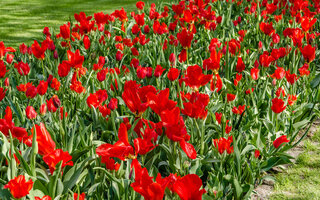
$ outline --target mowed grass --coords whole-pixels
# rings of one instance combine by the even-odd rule
[[[21,43],[30,44],[32,43],[34,39],[41,39],[42,36],[41,32],[45,26],[49,27],[51,31],[55,30],[55,34],[59,30],[59,26],[65,23],[71,19],[74,20],[74,13],[78,13],[82,11],[89,15],[93,15],[93,13],[99,12],[110,13],[117,9],[121,9],[122,6],[127,11],[127,15],[130,15],[130,12],[136,9],[135,5],[138,0],[0,0],[0,41],[4,41],[5,45],[16,47]],[[145,4],[164,2],[170,0],[144,0]]]
[[[320,127],[313,137],[308,140],[304,141],[304,152],[299,155],[296,164],[289,168],[283,173],[276,175],[276,180],[275,189],[270,199],[273,200],[320,200],[320,136]]]

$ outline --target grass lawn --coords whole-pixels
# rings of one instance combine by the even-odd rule
[[[320,135],[320,127],[313,137],[309,139],[304,142],[304,152],[299,155],[297,159],[297,163],[288,169],[283,173],[276,175],[276,182],[273,194],[270,199],[275,200],[284,200],[288,199],[301,200],[315,200],[320,199]]]
[[[128,15],[131,13],[127,12],[136,9],[135,4],[138,0],[0,0],[0,41],[4,41],[5,45],[16,47],[22,43],[31,44],[34,39],[41,39],[42,35],[41,33],[44,27],[47,26],[52,30],[59,31],[59,26],[67,22],[71,17],[74,21],[73,15],[82,11],[90,15],[96,12],[110,13],[117,9],[124,7]],[[145,3],[159,2],[159,0],[144,0]]]

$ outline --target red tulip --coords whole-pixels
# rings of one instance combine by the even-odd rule
[[[180,64],[181,63],[182,63],[186,61],[187,59],[187,50],[186,49],[182,49],[182,50],[178,56]]]
[[[28,64],[29,63],[25,63],[21,61],[22,62],[16,63],[15,62],[14,66],[18,71],[18,72],[21,76],[25,76],[29,74],[30,70],[30,68]]]
[[[127,128],[125,124],[121,122],[120,127],[118,132],[118,136],[119,140],[114,144],[108,144],[108,143],[100,145],[101,146],[97,147],[96,152],[98,156],[112,158],[110,157],[115,157],[121,159],[119,160],[124,160],[127,158],[131,158],[135,157],[134,149],[133,148],[129,143],[128,139]]]
[[[38,94],[37,89],[35,86],[32,86],[28,87],[26,91],[26,95],[27,97],[32,99],[33,98]]]
[[[102,12],[98,12],[100,13],[94,13],[94,17],[97,25],[98,27],[98,29],[101,33],[105,28],[105,24],[107,24],[109,19],[109,15],[107,13],[106,15]]]
[[[8,77],[5,79],[4,84],[6,87],[9,87],[10,86],[9,78]],[[1,96],[1,94],[0,95]],[[0,100],[0,101],[2,101]],[[0,92],[1,93],[1,92]],[[1,98],[1,97],[0,97]]]
[[[154,71],[154,77],[158,78],[159,77],[160,77],[165,70],[164,67],[163,69],[161,65],[157,65]]]
[[[41,47],[39,44],[35,39],[34,42],[31,47],[32,48],[32,52],[35,57],[41,60],[43,60],[45,57],[45,51],[47,50],[48,46],[46,40],[42,42]]]
[[[288,98],[288,105],[292,106],[295,102],[297,100],[297,96],[295,95],[290,95],[289,93]]]
[[[7,65],[5,65],[3,60],[0,60],[0,78],[3,78],[5,75],[7,71],[6,66]]]
[[[273,100],[272,98],[272,104],[271,108],[273,112],[278,113],[279,113],[283,112],[286,108],[285,104],[284,106],[284,102],[283,100],[278,98],[274,98]]]
[[[85,193],[81,193],[79,196],[78,193],[74,193],[73,197],[74,199],[75,200],[85,200]]]
[[[112,98],[109,103],[108,106],[109,109],[114,110],[118,108],[118,99],[116,98]]]
[[[13,62],[14,56],[13,54],[7,54],[6,59],[7,63],[11,64]]]
[[[287,72],[286,70],[286,76],[287,82],[291,84],[292,85],[298,80],[298,76],[295,74],[291,74],[289,69]]]
[[[161,112],[167,109],[170,110],[176,107],[177,102],[173,101],[169,99],[169,88],[167,88],[165,89],[160,91],[159,94],[152,93],[148,93],[147,96],[149,103],[150,108],[156,113],[160,116]]]
[[[44,156],[43,157],[44,162],[48,165],[51,173],[52,175],[56,168],[56,165],[61,161],[62,161],[62,165],[61,168],[62,170],[65,166],[70,165],[68,166],[73,166],[73,162],[71,161],[72,157],[68,152],[69,151],[65,151],[65,152],[61,149],[57,149],[51,152],[52,153],[47,154]]]
[[[112,170],[118,171],[119,167],[120,169],[120,164],[115,162],[115,160],[111,158],[107,157],[102,157],[101,159],[101,163],[104,163],[105,164],[107,169]]]
[[[45,103],[43,103],[40,107],[40,113],[41,115],[45,115],[46,111],[47,111],[47,107]]]
[[[210,96],[206,94],[202,94],[198,92],[193,92],[188,100],[189,100],[189,102],[185,102],[183,103],[184,109],[182,109],[182,113],[190,117],[198,119],[198,118],[205,119],[207,116],[207,112],[206,107],[208,104],[210,100],[209,97]]]
[[[174,81],[175,80],[179,77],[180,71],[179,69],[175,68],[170,68],[168,72],[167,76],[170,81]]]
[[[37,115],[37,113],[33,107],[31,106],[27,106],[26,111],[26,115],[28,119],[35,119]]]
[[[57,38],[61,37],[66,40],[70,39],[70,23],[66,24],[62,24],[64,25],[60,26],[60,32],[57,36]]]
[[[232,136],[229,136],[228,139],[223,138],[223,137],[219,139],[214,139],[213,141],[214,145],[218,150],[220,154],[223,154],[226,150],[228,154],[231,154],[233,151],[233,146],[231,146],[231,144],[233,141],[233,140]]]
[[[81,69],[84,61],[84,56],[81,56],[79,49],[77,49],[74,54],[73,52],[69,50],[67,51],[68,61],[67,61],[69,65],[72,65],[70,66],[76,69]]]
[[[43,81],[40,81],[38,86],[37,87],[37,91],[39,95],[43,96],[47,91],[48,86],[48,82],[41,80]]]
[[[251,76],[253,80],[257,80],[259,77],[259,71],[261,71],[257,68],[252,68],[251,71]]]
[[[215,91],[215,89],[217,93],[218,92],[222,89],[223,83],[219,74],[216,74],[213,79],[210,86],[211,91]]]
[[[83,39],[83,41],[85,49],[89,49],[91,44],[90,39],[86,34]]]
[[[202,185],[202,181],[197,174],[189,174],[185,176],[181,178],[180,178],[174,182],[173,187],[173,191],[178,194],[181,200],[201,200],[204,193],[206,193],[206,190],[204,189],[200,189]]]
[[[23,42],[19,47],[20,52],[23,54],[25,54],[27,51],[28,48]]]
[[[122,51],[117,51],[116,55],[116,59],[117,61],[121,61],[122,57],[123,57],[123,53],[120,52]]]
[[[3,100],[6,94],[7,89],[1,88],[0,86],[0,102]]]
[[[35,197],[35,200],[52,200],[52,198],[50,196],[46,195],[41,198],[39,197]]]
[[[169,60],[172,65],[174,65],[175,61],[176,61],[176,57],[174,53],[171,53],[169,57]]]
[[[243,61],[241,57],[238,57],[236,68],[236,70],[239,74],[240,73],[245,69],[245,63],[244,65]]]
[[[212,70],[217,72],[219,70],[220,66],[220,60],[222,56],[222,53],[220,52],[217,53],[217,52],[215,49],[211,51],[211,53],[210,58],[204,60],[203,63],[203,68],[207,70]]]
[[[148,107],[147,97],[146,95],[150,92],[152,93],[156,93],[156,90],[153,86],[149,86],[141,87],[134,81],[126,81],[124,87],[124,91],[122,95],[122,98],[127,106],[130,110],[130,111],[134,113],[138,116],[142,114]]]
[[[230,101],[228,102],[235,100],[236,96],[237,95],[231,94],[227,94],[227,101]]]
[[[259,150],[255,150],[254,156],[256,157],[254,158],[258,158],[260,155],[260,151]]]
[[[193,33],[191,31],[187,31],[187,29],[183,28],[181,32],[177,33],[177,38],[183,48],[190,48],[191,46],[191,42],[193,38]]]
[[[69,74],[71,67],[71,65],[67,62],[69,61],[63,61],[62,63],[58,65],[58,75],[61,77],[65,77]]]
[[[43,123],[40,123],[40,126],[36,124],[35,127],[37,129],[34,129],[34,126],[31,130],[32,134],[27,141],[24,142],[29,146],[32,146],[32,138],[35,130],[36,130],[37,138],[36,138],[38,145],[38,153],[43,156],[48,154],[54,151],[56,147],[55,143],[52,139],[50,134]]]
[[[286,135],[283,135],[279,137],[273,142],[273,146],[276,148],[279,148],[280,145],[284,143],[287,143],[291,140],[288,140]]]
[[[309,69],[309,65],[307,64],[305,64],[300,68],[299,69],[300,76],[308,76],[310,73]]]
[[[146,4],[142,1],[138,1],[136,4],[136,6],[139,10],[143,10],[143,9],[145,5]]]
[[[270,35],[276,30],[274,30],[272,22],[271,23],[267,23],[261,22],[260,25],[260,30],[267,35],[271,36]]]
[[[306,62],[310,63],[311,62],[315,59],[315,52],[316,48],[311,46],[309,43],[308,45],[303,48],[300,48],[300,50]]]
[[[87,103],[89,107],[93,106],[94,108],[98,108],[96,107],[101,106],[104,101],[107,100],[108,96],[107,91],[105,90],[99,89],[101,90],[99,90],[95,93],[90,94],[88,98],[87,99]]]
[[[33,186],[33,182],[31,179],[28,181],[27,182],[24,175],[19,175],[19,176],[12,179],[7,183],[9,184],[4,185],[4,189],[9,189],[10,191],[10,192],[14,198],[19,199],[28,195],[30,190],[31,190]]]
[[[277,67],[277,68],[273,74],[272,73],[271,77],[279,80],[283,78],[285,76],[285,72],[284,68],[280,67]]]
[[[186,74],[184,79],[183,77],[183,80],[186,84],[187,85],[192,88],[196,88],[196,89],[207,84],[212,78],[213,75],[205,75],[202,73],[202,69],[200,66],[196,65],[192,66],[189,66],[187,69]]]
[[[190,159],[196,159],[197,155],[197,153],[193,145],[189,143],[188,144],[185,140],[181,140],[179,143],[181,147],[181,148],[186,154]]]

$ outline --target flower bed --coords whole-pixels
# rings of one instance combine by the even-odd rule
[[[312,122],[319,114],[320,93],[319,56],[319,22],[320,4],[316,1],[293,0],[255,1],[209,1],[195,0],[148,7],[142,2],[136,2],[137,10],[129,14],[123,9],[115,11],[111,14],[97,13],[92,17],[81,13],[74,15],[75,21],[60,26],[59,32],[55,34],[46,27],[43,31],[44,41],[36,41],[29,47],[22,43],[17,50],[0,42],[0,117],[1,145],[0,198],[60,199],[139,199],[143,197],[148,200],[175,199],[191,200],[200,199],[249,199],[253,190],[265,177],[265,172],[276,166],[289,163],[291,157],[285,152],[294,147],[305,137]],[[299,134],[301,128],[306,128],[306,132]]]

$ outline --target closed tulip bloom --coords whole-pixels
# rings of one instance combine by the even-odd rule
[[[40,113],[41,115],[45,115],[45,114],[47,110],[47,106],[44,102],[40,107]]]
[[[27,106],[26,111],[26,115],[28,119],[35,119],[37,115],[37,113],[33,107],[31,106]]]
[[[176,80],[179,76],[180,72],[180,70],[176,68],[170,68],[169,72],[168,72],[167,76],[170,81],[172,81]]]
[[[33,186],[33,182],[31,179],[28,181],[27,182],[24,175],[18,175],[20,176],[16,177],[8,182],[9,183],[4,186],[4,189],[9,189],[13,197],[17,199],[24,197],[28,195],[30,190],[31,190]]]
[[[273,146],[276,148],[279,148],[281,144],[286,143],[287,143],[291,140],[288,140],[286,135],[283,135],[279,137],[273,142]]]
[[[37,89],[35,86],[32,86],[28,87],[26,91],[26,95],[27,97],[32,99],[33,98],[38,94]]]
[[[259,69],[255,67],[256,68],[252,68],[250,72],[252,73],[250,73],[253,80],[257,80],[259,77],[259,72],[260,70]]]
[[[89,49],[91,45],[90,39],[86,34],[83,39],[83,41],[85,49]]]

